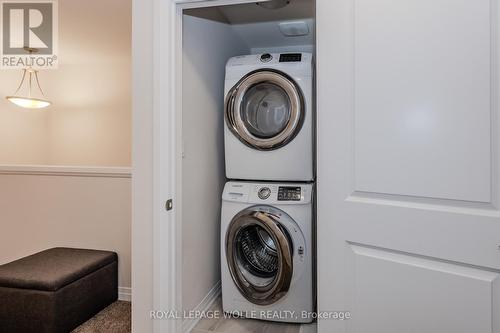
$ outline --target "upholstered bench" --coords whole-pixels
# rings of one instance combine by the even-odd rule
[[[118,294],[117,280],[118,260],[115,252],[67,248],[53,248],[0,266],[0,333],[42,333],[69,332],[107,306],[117,300]]]

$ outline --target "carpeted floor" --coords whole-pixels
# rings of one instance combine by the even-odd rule
[[[100,312],[95,316],[71,332],[74,333],[131,333],[131,302],[117,301]]]

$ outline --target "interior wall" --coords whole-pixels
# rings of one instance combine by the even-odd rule
[[[46,96],[54,104],[48,108],[40,110],[27,110],[19,108],[2,98],[13,93],[21,77],[21,70],[2,70],[0,78],[0,164],[84,165],[97,166],[130,166],[131,160],[131,0],[89,0],[85,1],[73,0],[59,1],[59,68],[55,70],[43,70],[40,74],[40,80]]]
[[[15,89],[16,81],[20,79],[20,72],[14,72],[9,70],[1,73],[0,80],[0,164],[22,164],[26,165],[39,164],[48,164],[48,118],[45,112],[33,112],[19,109],[3,98],[7,93],[12,94],[12,89]]]
[[[19,108],[2,98],[13,93],[21,76],[21,70],[0,70],[0,164],[98,166],[131,166],[131,0],[65,0],[59,2],[59,68],[55,70],[45,70],[40,73],[41,85],[46,95],[53,103],[50,108],[39,110],[28,110]],[[49,247],[66,246],[114,250],[118,253],[120,262],[119,287],[131,288],[130,278],[131,178],[101,178],[70,176],[48,176],[16,174],[0,175],[0,265]]]
[[[223,111],[225,64],[230,57],[249,53],[249,49],[228,24],[207,19],[184,15],[183,66],[183,152],[182,175],[182,228],[183,286],[182,290],[184,311],[194,309],[220,280],[220,208],[222,190],[225,182],[223,130]]]
[[[305,18],[298,20],[286,20],[288,19],[275,20],[267,22],[257,22],[238,24],[233,24],[232,26],[234,31],[244,40],[247,45],[251,46],[252,50],[262,49],[266,52],[275,52],[304,51],[311,52],[314,48],[313,46],[315,42],[315,22],[313,18]],[[280,29],[280,22],[299,22],[307,25],[309,32],[306,36],[284,36]]]
[[[277,53],[298,52],[306,52],[311,53],[314,55],[316,51],[314,45],[294,45],[292,46],[268,47],[256,47],[251,49],[251,54],[272,53]]]
[[[131,178],[64,176],[17,175],[0,174],[0,210],[1,214],[0,251],[0,265],[45,249],[55,247],[72,247],[109,250],[117,252],[119,256],[119,287],[129,288],[131,284],[131,251],[130,247],[131,237],[130,225],[131,215]]]

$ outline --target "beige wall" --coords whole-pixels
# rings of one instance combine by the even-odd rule
[[[21,74],[20,70],[0,70],[0,164],[94,166],[115,166],[126,167],[131,165],[131,0],[59,0],[59,69],[42,71],[40,75],[41,84],[48,99],[53,101],[53,106],[42,110],[27,110],[19,108],[6,101],[3,97],[14,92]],[[0,171],[0,264],[10,261],[43,249],[58,246],[106,249],[118,252],[120,261],[120,287],[131,287],[130,267],[131,243],[131,178],[64,176],[17,175],[5,175]]]
[[[4,97],[13,93],[21,76],[21,70],[0,70],[0,164],[90,165],[95,166],[130,166],[131,162],[131,0],[60,0],[59,5],[59,69],[42,71],[39,77],[47,98],[54,102],[53,106],[42,110],[24,110],[11,104]]]
[[[49,248],[59,246],[99,249],[116,251],[119,256],[119,287],[130,287],[131,235],[131,178],[88,177],[72,176],[8,175],[0,174],[0,264]]]

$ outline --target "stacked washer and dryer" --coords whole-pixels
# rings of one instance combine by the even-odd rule
[[[313,279],[314,159],[313,59],[310,53],[266,54],[233,57],[229,60],[226,67],[225,96],[225,141],[226,175],[229,180],[223,191],[221,220],[221,253],[223,310],[228,313],[259,319],[288,322],[310,322],[315,303]]]

